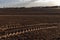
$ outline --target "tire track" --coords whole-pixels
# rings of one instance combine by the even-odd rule
[[[5,24],[8,26],[6,27],[4,26],[3,30],[0,26],[0,30],[4,31],[5,30],[17,28],[27,27],[30,26],[30,27],[40,25],[38,26],[44,25],[44,26],[48,25],[57,26],[57,23],[38,23],[40,24],[35,24],[27,25],[21,26],[23,25],[14,25],[14,27],[10,26],[11,27],[7,27],[10,25]]]
[[[23,34],[27,32],[38,31],[39,30],[50,29],[54,29],[58,27],[55,26],[50,27],[40,28],[38,28],[29,29],[27,30],[28,29],[18,32],[19,31],[12,33],[11,33],[4,35],[0,36],[0,39],[5,38],[12,36]]]

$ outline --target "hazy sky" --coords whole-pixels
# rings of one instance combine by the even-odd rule
[[[60,0],[0,0],[0,7],[24,7],[22,6],[26,7],[30,7],[41,6],[56,6],[56,5],[60,6]]]

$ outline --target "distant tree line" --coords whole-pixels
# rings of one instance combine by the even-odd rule
[[[48,6],[44,7],[7,7],[5,8],[4,6],[4,9],[8,8],[6,9],[13,9],[11,8],[15,9],[17,9],[21,8],[19,9],[30,8],[59,8],[60,6]],[[2,9],[1,7],[0,9]]]

